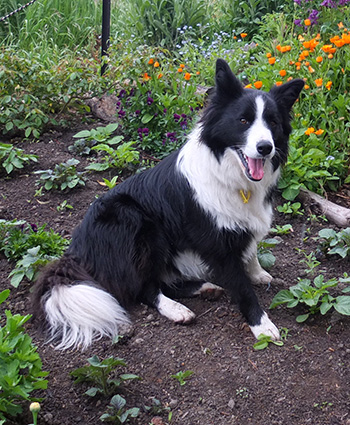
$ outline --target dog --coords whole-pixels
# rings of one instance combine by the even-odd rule
[[[262,333],[278,340],[279,332],[259,303],[251,283],[258,282],[269,283],[272,278],[259,264],[257,257],[257,244],[269,231],[273,216],[272,197],[279,177],[281,165],[287,161],[289,135],[291,131],[291,110],[304,85],[304,81],[297,79],[273,88],[268,92],[243,87],[224,60],[218,59],[216,63],[215,87],[207,105],[185,144],[154,167],[127,179],[93,202],[79,226],[73,232],[71,244],[64,256],[44,269],[35,284],[33,295],[33,310],[37,320],[46,325],[50,340],[58,341],[57,349],[66,349],[71,347],[84,349],[101,336],[113,337],[131,323],[127,311],[132,304],[141,302],[156,308],[160,314],[174,322],[185,324],[194,321],[195,313],[172,298],[191,296],[220,288],[226,291],[239,308],[256,338]]]

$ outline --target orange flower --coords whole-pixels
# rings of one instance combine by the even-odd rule
[[[281,81],[276,81],[275,85],[278,86],[282,85],[284,83]]]
[[[289,45],[285,45],[287,46],[282,46],[280,49],[281,52],[283,53],[287,52],[291,50],[291,46]]]
[[[249,84],[244,87],[244,88],[248,89],[252,89],[253,85],[252,87],[252,84]]]
[[[183,68],[179,67],[181,68],[178,68],[177,72],[180,73],[182,73],[183,72]]]
[[[268,60],[269,64],[273,65],[276,61],[276,58],[274,57],[270,57]]]
[[[244,38],[249,34],[245,33],[242,33],[239,35],[243,38]]]
[[[305,64],[305,66],[310,66],[310,62],[308,61],[306,61]]]
[[[308,66],[308,69],[310,73],[314,73],[316,71],[310,66]]]
[[[322,50],[326,53],[334,54],[336,52],[336,48],[334,47],[330,44],[322,46]]]
[[[263,85],[262,81],[257,81],[254,83],[254,86],[256,89],[260,89],[262,86]]]
[[[315,132],[315,129],[313,127],[309,127],[305,132],[306,135],[309,135]]]
[[[324,130],[320,129],[314,132],[316,133],[314,134],[318,135],[322,135],[324,132]]]
[[[340,29],[344,28],[344,26],[342,22],[341,22],[339,23],[338,24],[338,28]]]
[[[159,62],[157,60],[154,64],[155,69],[156,68],[160,66]]]
[[[180,64],[180,68],[183,68],[181,69],[185,68],[185,65],[184,64]]]
[[[302,53],[302,55],[306,58],[308,55],[309,57],[309,50],[304,50]]]
[[[316,78],[315,83],[317,87],[322,87],[323,83],[323,79],[321,78],[317,79]]]
[[[272,56],[272,54],[271,53],[267,53],[266,56],[267,58],[271,58]]]
[[[316,59],[316,62],[321,63],[323,61],[323,57],[322,56],[318,56]]]
[[[279,73],[281,77],[285,77],[286,75],[286,70],[283,69],[279,71]]]
[[[151,79],[151,77],[146,73],[144,73],[143,76],[144,81],[147,81]]]
[[[184,76],[184,78],[186,81],[190,80],[191,76],[191,74],[187,72],[186,72]]]
[[[157,79],[159,79],[163,77],[163,74],[161,73],[159,73],[157,77]]]
[[[328,59],[333,59],[334,55],[333,57],[333,54],[329,54],[328,57]]]
[[[200,71],[196,71],[196,75],[200,75]]]
[[[148,62],[149,65],[152,65],[154,63],[154,59],[152,58],[150,58]]]
[[[330,90],[333,83],[331,82],[333,81],[328,81],[325,86],[328,90]]]
[[[311,24],[311,23],[310,19],[305,19],[304,22],[305,26],[310,26]]]
[[[304,88],[305,89],[307,90],[311,87],[309,85],[305,85]]]

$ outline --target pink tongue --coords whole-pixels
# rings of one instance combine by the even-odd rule
[[[263,160],[261,159],[254,159],[247,157],[248,161],[249,170],[252,177],[256,180],[260,180],[264,177]]]

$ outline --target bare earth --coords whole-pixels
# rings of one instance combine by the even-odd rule
[[[236,308],[225,295],[218,300],[190,299],[181,301],[197,314],[196,322],[186,327],[171,323],[146,306],[137,306],[131,313],[134,325],[133,332],[113,346],[109,340],[102,339],[85,352],[73,351],[59,352],[45,342],[32,322],[26,326],[41,356],[45,370],[50,371],[48,390],[38,395],[45,397],[39,417],[39,425],[100,424],[99,417],[106,412],[110,399],[99,396],[92,398],[83,394],[90,386],[86,384],[74,384],[69,372],[86,364],[86,359],[96,354],[102,359],[112,356],[124,359],[128,365],[117,374],[128,372],[139,375],[143,380],[125,383],[120,392],[127,401],[127,407],[140,407],[140,415],[129,422],[136,424],[179,425],[226,425],[231,424],[276,425],[343,425],[350,424],[350,319],[335,313],[315,317],[300,325],[295,319],[303,310],[281,307],[269,312],[270,316],[276,325],[289,331],[283,347],[272,345],[262,351],[253,350],[255,340]],[[104,177],[111,179],[114,173],[90,174],[87,186],[68,192],[49,192],[40,198],[34,197],[37,177],[32,171],[47,169],[72,157],[67,148],[73,142],[72,135],[85,127],[81,125],[72,130],[53,131],[35,143],[18,143],[28,153],[36,153],[40,161],[9,177],[0,174],[0,219],[23,219],[39,225],[46,224],[68,239],[96,195],[100,195],[107,189],[98,183]],[[301,248],[308,254],[318,246],[313,238],[322,227],[332,227],[328,222],[309,220],[307,213],[296,218],[287,217],[276,212],[276,223],[293,225],[293,234],[281,236],[281,243],[272,251],[277,259],[275,266],[269,271],[274,277],[270,289],[263,285],[255,287],[262,304],[267,310],[274,295],[280,290],[296,284],[298,277],[305,277],[305,264],[299,262],[305,257],[295,249]],[[18,289],[12,289],[8,308],[14,313],[26,314],[31,312],[28,300],[31,284],[23,281]],[[326,278],[339,277],[349,270],[349,261],[334,257],[328,259],[323,256],[321,267]],[[11,287],[8,276],[12,268],[4,257],[0,255],[0,291]],[[188,369],[194,372],[182,387],[171,375]],[[9,424],[27,424],[32,422],[25,405],[25,413]],[[57,211],[57,207],[65,200],[73,206],[72,210]],[[346,206],[350,198],[334,196],[334,200]],[[77,157],[81,162],[78,167],[81,171],[87,163],[86,159]],[[161,407],[150,409],[159,400]]]

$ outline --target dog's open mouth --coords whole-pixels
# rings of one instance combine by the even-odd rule
[[[245,155],[242,150],[239,149],[235,152],[237,152],[243,166],[246,175],[249,180],[256,181],[260,181],[264,176],[264,165],[265,159],[261,158],[255,159],[256,158],[251,158]]]

